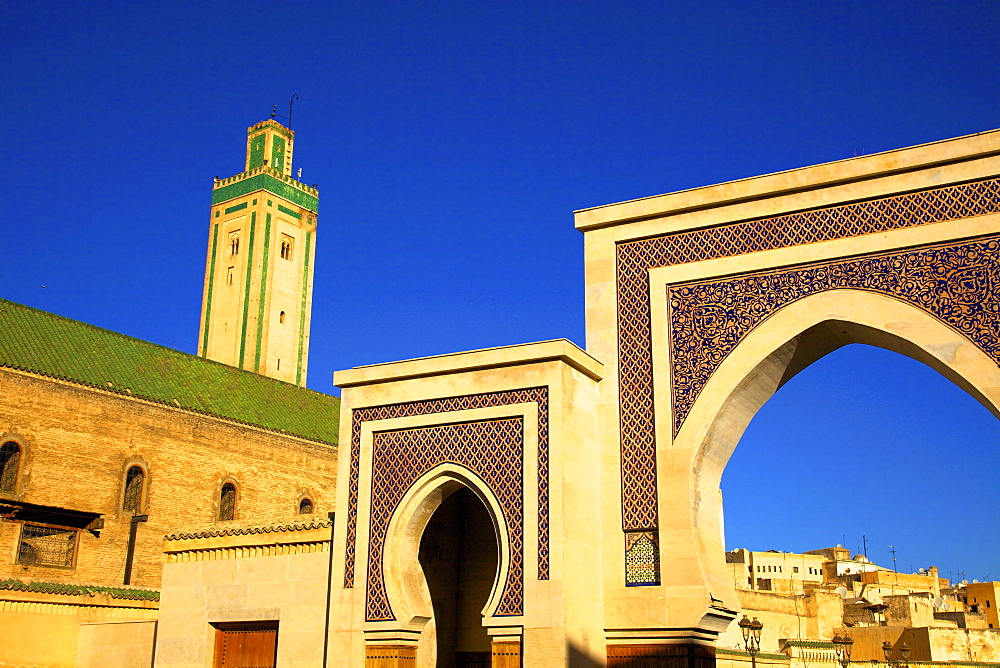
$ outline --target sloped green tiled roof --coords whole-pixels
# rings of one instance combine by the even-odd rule
[[[0,299],[0,366],[27,371],[228,419],[335,445],[338,439],[340,399],[198,357],[5,300]]]

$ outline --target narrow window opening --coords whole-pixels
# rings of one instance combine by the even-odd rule
[[[232,284],[233,286],[234,276],[234,266],[233,268],[232,266],[228,268],[227,277],[227,284],[231,286]]]
[[[230,241],[230,252],[231,256],[235,256],[239,254],[239,241],[240,243],[238,232],[230,233],[229,243]]]
[[[15,491],[21,453],[20,445],[12,441],[4,443],[0,450],[0,491]]]
[[[285,321],[285,311],[281,311],[279,315],[279,323],[284,325]]]
[[[236,499],[236,487],[231,483],[225,483],[221,490],[220,500],[219,521],[226,521],[233,520],[235,515]]]
[[[125,511],[131,511],[134,513],[139,513],[141,509],[145,474],[141,466],[133,466],[128,469],[126,476],[125,490],[122,508]]]
[[[299,514],[313,514],[313,505],[312,501],[308,498],[302,498],[299,504]]]
[[[280,246],[280,258],[287,260],[292,260],[293,242],[293,238],[283,234]]]
[[[280,370],[280,358],[278,358],[277,361],[277,370]]]

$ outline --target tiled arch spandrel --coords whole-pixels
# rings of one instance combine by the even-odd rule
[[[863,235],[998,212],[1000,208],[1000,180],[991,178],[950,186],[762,219],[745,221],[617,243],[616,251],[616,282],[623,531],[652,531],[658,527],[653,367],[649,273],[650,269]],[[997,351],[978,323],[994,307],[984,303],[985,311],[975,313],[958,305],[986,281],[997,288],[996,265],[982,261],[994,241],[986,240],[791,268],[724,281],[709,281],[669,287],[670,311],[671,386],[673,395],[672,429],[676,435],[705,382],[724,357],[749,330],[787,302],[812,291],[842,287],[872,290],[914,303],[956,328],[996,359]],[[943,295],[935,293],[941,280],[955,281],[954,288]],[[933,264],[944,262],[950,278],[935,275]]]

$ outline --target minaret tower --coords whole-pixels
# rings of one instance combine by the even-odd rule
[[[214,181],[198,355],[304,387],[306,379],[319,191],[291,178],[294,133],[271,118],[248,128],[245,171],[235,176]]]

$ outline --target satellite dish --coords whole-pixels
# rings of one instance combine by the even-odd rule
[[[932,605],[935,610],[941,610],[944,605],[944,600],[940,597],[935,597],[932,602]]]
[[[945,601],[942,605],[941,611],[947,611],[951,609],[951,606],[949,602]]]
[[[971,582],[974,584],[980,583],[979,582],[979,580],[977,579],[975,579]]]
[[[919,568],[918,571],[918,573],[922,573],[920,574],[926,573],[926,569],[924,568]]]
[[[848,589],[843,586],[841,586],[837,588],[836,587],[835,591],[842,599],[846,599],[848,593]]]

